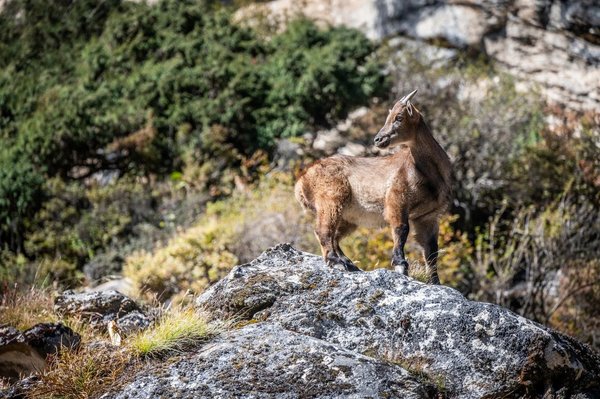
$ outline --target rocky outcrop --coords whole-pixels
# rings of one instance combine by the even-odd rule
[[[191,354],[184,355],[173,364],[149,367],[118,391],[105,396],[106,398],[193,397],[293,398],[300,397],[363,397],[422,398],[443,396],[455,398],[506,397],[565,397],[592,398],[600,395],[600,357],[585,345],[495,305],[470,301],[451,288],[424,284],[396,272],[382,269],[371,272],[349,273],[327,268],[320,257],[298,251],[287,245],[281,245],[265,252],[251,263],[235,267],[229,275],[199,297],[197,305],[219,319],[235,320],[243,327],[232,330]]]
[[[292,0],[276,0],[271,2],[255,4],[239,11],[236,17],[240,20],[247,20],[258,13],[271,15],[273,19],[281,21],[298,14],[333,25],[343,25],[360,29],[372,38],[378,40],[398,34],[459,48],[469,48],[486,53],[513,74],[539,86],[543,94],[550,100],[578,110],[597,110],[600,106],[600,3],[593,0],[486,0],[482,1],[428,0],[389,1],[373,0],[307,0],[300,2]]]
[[[183,358],[164,370],[149,374],[143,373],[119,393],[104,396],[104,398],[150,398],[167,397],[190,398],[292,398],[305,397],[334,398],[344,397],[365,398],[369,397],[416,398],[433,398],[437,388],[419,380],[400,367],[354,352],[324,341],[288,331],[276,324],[260,323],[227,334],[217,341],[206,346],[192,356]]]
[[[59,316],[74,316],[80,319],[88,321],[91,325],[96,326],[107,327],[110,322],[114,322],[121,332],[126,334],[143,329],[149,326],[151,320],[132,299],[114,290],[81,293],[77,293],[73,291],[65,291],[55,299],[54,310]]]
[[[13,382],[18,380],[24,376],[43,370],[46,366],[46,357],[65,349],[76,349],[80,343],[80,336],[68,327],[58,323],[40,323],[27,330],[22,332],[10,326],[0,327],[0,378],[5,378]]]

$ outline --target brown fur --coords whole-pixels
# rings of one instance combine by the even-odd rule
[[[449,158],[433,137],[418,110],[409,102],[398,101],[390,112],[384,125],[375,139],[376,146],[382,147],[402,145],[394,155],[367,158],[363,157],[335,156],[320,160],[308,167],[298,179],[295,188],[295,196],[305,209],[316,212],[315,234],[321,245],[323,255],[329,265],[340,265],[351,271],[358,270],[339,248],[339,241],[358,226],[377,227],[388,225],[392,228],[394,243],[392,266],[406,274],[408,265],[404,255],[404,246],[410,230],[422,248],[432,283],[439,283],[436,270],[438,224],[439,218],[448,208],[451,196],[451,184],[450,180],[451,164]]]

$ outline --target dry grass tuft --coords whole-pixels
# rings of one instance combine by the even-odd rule
[[[410,262],[409,271],[409,276],[418,281],[425,283],[429,283],[429,275],[426,264],[423,262],[417,261],[413,261],[415,262]]]
[[[39,323],[48,322],[55,322],[59,320],[53,311],[53,300],[51,292],[47,289],[41,289],[33,287],[27,290],[20,290],[17,286],[6,290],[0,297],[0,325],[4,324],[9,325],[21,330],[25,330]]]
[[[27,398],[46,399],[60,398],[65,399],[85,399],[99,396],[118,381],[126,368],[133,363],[131,355],[126,350],[116,350],[109,346],[100,346],[96,347],[85,347],[76,352],[65,351],[53,359],[45,372],[40,375],[40,382],[27,393]]]

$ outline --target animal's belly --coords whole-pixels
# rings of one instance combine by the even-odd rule
[[[342,216],[344,220],[355,225],[372,228],[378,228],[386,225],[383,215],[383,207],[366,204],[366,206],[357,203],[353,203],[345,209]]]

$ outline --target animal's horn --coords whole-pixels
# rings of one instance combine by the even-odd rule
[[[400,100],[402,104],[406,104],[417,92],[418,90],[416,89],[410,93],[409,94],[405,96]]]

